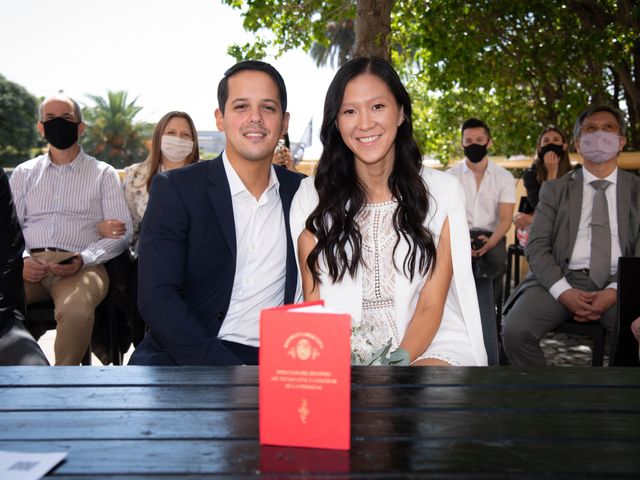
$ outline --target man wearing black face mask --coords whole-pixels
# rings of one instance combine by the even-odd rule
[[[77,141],[85,128],[78,103],[68,97],[60,95],[45,100],[40,107],[37,127],[40,133],[49,143],[49,153],[23,163],[16,168],[10,180],[18,218],[24,234],[26,246],[24,257],[23,277],[27,304],[51,298],[54,302],[57,327],[55,345],[56,365],[78,365],[89,345],[93,326],[95,308],[107,294],[109,280],[103,263],[124,251],[131,239],[131,219],[125,202],[117,172],[109,165],[85,154]],[[118,219],[126,224],[126,234],[117,239],[100,238],[96,230],[96,224],[105,219]]]
[[[473,272],[476,277],[492,278],[495,300],[498,305],[502,294],[502,278],[506,270],[506,257],[505,236],[510,227],[516,198],[515,181],[510,172],[488,160],[487,151],[492,145],[489,128],[482,120],[471,118],[462,124],[462,145],[466,159],[449,170],[461,183],[465,192],[467,217],[472,243]]]

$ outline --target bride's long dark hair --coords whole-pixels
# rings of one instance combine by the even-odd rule
[[[411,248],[403,263],[403,272],[412,280],[417,271],[424,276],[436,262],[436,247],[432,233],[423,225],[430,206],[430,195],[420,174],[422,167],[422,158],[420,150],[413,137],[411,101],[409,95],[392,66],[385,60],[373,57],[364,57],[351,60],[341,67],[330,84],[325,98],[323,122],[320,135],[324,149],[317,167],[315,185],[319,198],[319,203],[306,222],[306,227],[318,241],[306,260],[315,284],[320,283],[318,260],[323,255],[332,283],[341,281],[346,273],[354,277],[362,260],[362,236],[355,219],[366,201],[366,190],[356,173],[354,155],[344,142],[337,126],[337,119],[347,84],[357,76],[367,73],[377,76],[386,83],[404,113],[404,120],[398,129],[395,141],[395,160],[388,181],[389,188],[398,205],[393,217],[393,225],[398,237],[393,250],[394,256],[401,239],[405,240]]]

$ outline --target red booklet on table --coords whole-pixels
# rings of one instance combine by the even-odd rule
[[[350,446],[350,326],[351,322],[350,315],[325,310],[321,301],[262,310],[260,322],[259,400],[260,444],[349,450]]]

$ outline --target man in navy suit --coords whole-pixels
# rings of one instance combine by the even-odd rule
[[[221,365],[258,364],[260,309],[294,302],[297,285],[297,271],[289,225],[289,206],[303,176],[271,164],[272,157],[279,138],[287,132],[289,115],[286,111],[287,97],[284,81],[275,68],[263,62],[245,60],[227,70],[218,87],[218,108],[215,113],[217,128],[227,136],[225,150],[218,158],[156,175],[153,180],[139,244],[139,283],[138,306],[149,330],[133,355],[130,364],[147,365]]]

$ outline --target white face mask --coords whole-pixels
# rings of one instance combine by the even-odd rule
[[[620,150],[620,136],[614,133],[599,130],[592,133],[585,133],[580,136],[580,152],[583,158],[594,163],[604,163],[617,155]]]
[[[183,162],[192,151],[194,146],[194,142],[169,135],[163,135],[161,139],[161,152],[164,157],[171,162],[176,163]]]

